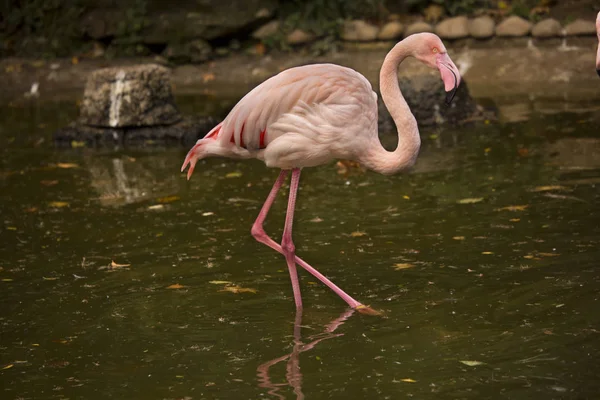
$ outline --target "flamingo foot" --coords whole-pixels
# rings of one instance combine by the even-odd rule
[[[381,312],[374,309],[368,306],[361,304],[353,308],[357,311],[362,314],[374,316],[380,316],[384,315]]]
[[[199,156],[198,155],[198,149],[200,146],[200,144],[196,144],[188,153],[181,168],[181,172],[183,172],[189,163],[190,167],[187,174],[187,180],[189,180],[190,179],[192,175]]]

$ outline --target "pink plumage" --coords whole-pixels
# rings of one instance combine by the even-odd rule
[[[390,153],[382,147],[378,137],[377,118],[377,96],[366,78],[352,69],[332,64],[316,64],[288,69],[262,83],[241,99],[222,122],[214,128],[189,151],[182,167],[182,171],[189,165],[188,180],[192,174],[198,160],[210,156],[220,156],[239,159],[254,158],[264,161],[267,166],[283,169],[252,228],[252,234],[258,240],[284,255],[289,268],[297,309],[302,308],[299,283],[296,271],[296,263],[329,287],[353,308],[365,313],[377,313],[372,309],[359,303],[296,255],[291,236],[296,197],[301,168],[321,165],[336,159],[354,160],[377,172],[390,174],[406,169],[414,164],[420,147],[420,138],[416,122],[399,89],[397,78],[397,67],[404,58],[412,56],[433,68],[438,68],[451,99],[460,81],[460,75],[440,39],[434,34],[422,33],[410,36],[399,43],[389,52],[382,66],[380,77],[381,94],[398,128],[399,138],[397,149]],[[292,175],[285,227],[281,244],[276,243],[264,231],[262,226],[279,189],[291,169]]]

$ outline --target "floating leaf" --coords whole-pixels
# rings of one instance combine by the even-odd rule
[[[113,261],[111,261],[110,268],[117,268],[128,267],[131,265],[129,264],[120,264],[116,263]]]
[[[17,230],[17,227],[12,226],[9,226],[5,228],[8,230],[15,231]]]
[[[2,281],[5,282],[11,282],[14,280],[10,278],[3,278]]]
[[[400,379],[400,381],[410,383],[416,383],[417,381],[410,378],[402,378],[404,379]]]
[[[491,255],[495,253],[489,251],[485,251],[480,254],[482,254],[487,255]]]
[[[160,204],[158,204],[156,205],[147,206],[149,207],[146,209],[151,210],[160,210],[164,209],[164,205]]]
[[[173,284],[165,288],[170,289],[181,289],[187,287],[178,283],[174,284]]]
[[[512,218],[508,221],[513,222],[519,222],[520,220],[520,218]]]
[[[2,368],[2,370],[6,370],[11,368],[15,365],[13,364],[9,364],[5,366]]]
[[[83,141],[79,141],[73,140],[71,142],[71,147],[74,148],[79,148],[87,146],[85,145],[87,144]]]
[[[225,178],[238,178],[242,176],[242,172],[238,171],[234,171],[234,172],[227,173],[225,176]]]
[[[534,192],[540,192],[558,190],[569,190],[568,188],[563,186],[557,185],[549,185],[547,186],[538,186],[532,189],[531,191]]]
[[[231,282],[230,281],[220,280],[213,280],[208,282],[211,284],[215,284],[217,285],[226,284],[231,284]]]
[[[215,80],[215,76],[214,73],[208,72],[210,73],[206,73],[202,74],[202,78],[204,84],[205,83]]]
[[[406,195],[401,196],[404,198],[402,199],[409,200],[410,200],[410,197]]]
[[[61,208],[69,206],[69,204],[68,202],[60,201],[53,201],[49,203],[49,206],[55,208]]]
[[[57,184],[58,184],[59,181],[57,180],[43,180],[39,182],[42,183],[40,184],[47,186],[53,186]]]
[[[201,214],[203,215],[201,216],[211,216],[215,214],[212,212],[205,212]]]
[[[312,219],[308,222],[318,223],[323,222],[323,219],[319,218],[320,217],[316,217]]]
[[[43,277],[43,280],[48,281],[52,281],[57,280],[60,278],[54,277]]]
[[[480,198],[465,198],[457,201],[458,204],[470,204],[477,203],[483,201],[484,198],[478,197]]]
[[[513,206],[509,206],[498,208],[496,208],[495,211],[523,211],[529,207],[529,205],[511,205]]]
[[[361,237],[367,235],[366,232],[359,231],[355,231],[350,234],[351,237]]]
[[[226,291],[229,292],[237,294],[242,293],[254,293],[252,294],[258,293],[256,289],[240,287],[236,285],[231,285],[233,286],[227,286],[220,290],[222,292]]]
[[[463,236],[455,236],[451,239],[460,241],[465,240],[465,237]]]
[[[75,168],[79,168],[79,165],[74,163],[57,163],[56,165],[58,168],[67,169]]]
[[[465,365],[470,366],[476,366],[486,364],[483,362],[471,360],[461,360],[460,362]]]
[[[397,263],[393,265],[393,266],[395,270],[400,270],[412,268],[414,267],[414,265],[409,263]]]
[[[170,203],[178,200],[181,198],[178,196],[165,196],[167,197],[162,197],[157,199],[157,202],[162,203]]]
[[[560,256],[560,254],[558,253],[552,253],[540,252],[536,254],[540,255],[538,256],[549,257],[553,257]]]

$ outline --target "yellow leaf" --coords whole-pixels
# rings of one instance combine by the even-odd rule
[[[221,291],[225,291],[237,294],[242,293],[253,293],[253,294],[257,293],[257,290],[250,288],[245,288],[234,285],[230,286],[228,286],[224,287]]]
[[[43,277],[43,280],[48,281],[53,281],[59,279],[56,277]]]
[[[59,168],[66,169],[76,168],[80,167],[76,164],[74,163],[58,163],[55,165]]]
[[[483,201],[483,198],[463,198],[465,199],[458,200],[457,203],[460,204],[470,204],[477,203]]]
[[[147,208],[149,210],[159,210],[164,209],[164,205],[160,204],[155,204],[157,205],[152,205]]]
[[[410,383],[416,383],[417,381],[410,378],[403,378],[405,379],[400,379],[400,381]]]
[[[111,261],[110,268],[115,268],[128,267],[131,265],[129,264],[120,264],[116,263],[113,261]]]
[[[406,195],[403,195],[403,199],[408,200],[410,199],[410,197]]]
[[[54,201],[49,203],[49,206],[55,208],[61,208],[69,206],[69,204],[68,202],[58,201]]]
[[[242,173],[239,171],[236,171],[228,173],[224,176],[227,178],[238,178],[242,176]]]
[[[513,222],[519,222],[520,220],[520,218],[512,218],[508,221]]]
[[[489,255],[494,254],[493,252],[485,251],[480,254]]]
[[[539,255],[545,257],[553,257],[560,256],[560,254],[556,253],[551,253],[539,252],[541,253],[536,253]]]
[[[215,79],[215,75],[212,73],[204,73],[202,76],[203,83],[206,83],[214,80]]]
[[[14,280],[10,278],[3,278],[2,281],[5,282],[11,282]]]
[[[15,365],[11,364],[9,364],[5,366],[2,368],[2,370],[6,370],[11,368]]]
[[[400,270],[412,268],[414,267],[414,265],[409,263],[397,263],[393,265],[393,266],[395,270]]]
[[[556,190],[569,190],[566,187],[558,185],[550,185],[546,186],[538,186],[532,189],[531,191],[536,192],[540,192]]]
[[[79,61],[78,57],[74,56],[73,58],[72,56],[71,62],[73,65],[77,65],[79,62]]]
[[[17,230],[17,227],[9,226],[5,228],[8,230],[15,231]]]
[[[495,211],[523,211],[529,207],[528,205],[515,205],[511,206],[508,206],[500,208],[496,208]]]
[[[165,196],[167,197],[162,197],[157,199],[158,202],[161,203],[170,203],[178,200],[181,198],[178,196]]]
[[[212,212],[205,212],[201,214],[203,215],[201,216],[211,216],[215,214]]]
[[[361,237],[366,235],[366,233],[361,231],[355,231],[350,234],[351,237]]]
[[[461,360],[460,362],[468,366],[476,366],[486,364],[484,363],[479,361],[467,360]]]
[[[454,236],[452,239],[460,241],[465,240],[465,237],[463,236]]]
[[[228,284],[232,283],[230,281],[220,280],[211,280],[213,281],[209,281],[209,283],[219,285],[224,284]]]
[[[85,147],[86,145],[87,144],[83,141],[79,141],[73,140],[71,142],[71,146],[72,148],[76,148]]]
[[[167,287],[167,289],[181,289],[185,287],[186,286],[177,283],[175,284],[173,284]]]
[[[488,147],[489,148],[485,148],[484,151],[485,153],[489,153],[492,149]]]

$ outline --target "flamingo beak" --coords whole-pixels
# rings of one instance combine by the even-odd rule
[[[441,75],[447,94],[445,102],[449,106],[455,95],[461,80],[460,72],[456,66],[450,58],[447,53],[439,53],[436,58],[436,63]]]
[[[199,145],[197,144],[189,151],[187,155],[181,168],[181,172],[183,172],[189,164],[190,167],[187,174],[187,179],[188,181],[191,177],[198,159],[197,148],[198,150]]]

